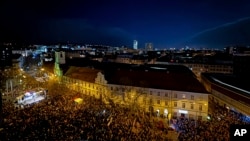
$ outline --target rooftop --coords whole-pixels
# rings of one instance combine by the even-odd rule
[[[238,101],[240,101],[246,104],[249,104],[250,102],[250,89],[248,83],[249,85],[249,80],[244,80],[232,75],[226,74],[228,75],[222,74],[214,74],[204,73],[206,74],[201,74],[211,82],[215,84],[214,88],[219,90],[224,94]]]
[[[233,75],[231,74],[222,74],[216,73],[218,74],[210,73],[203,73],[205,74],[201,74],[204,76],[212,82],[218,84],[227,88],[233,91],[250,96],[250,89],[249,85],[250,81],[248,79],[244,79]]]
[[[95,82],[95,78],[97,77],[97,73],[101,71],[102,70],[94,69],[95,68],[79,67],[71,66],[68,70],[64,75],[65,76],[72,78],[77,79],[88,82],[93,83]]]
[[[102,72],[109,85],[110,84],[123,85],[139,87],[143,87],[159,89],[171,90],[184,91],[202,93],[208,93],[203,86],[195,77],[191,71],[187,68],[183,66],[175,65],[128,65],[109,63],[106,64],[101,66],[91,67],[75,67],[71,66],[69,70],[65,74],[65,76],[89,82],[94,82],[98,72]]]

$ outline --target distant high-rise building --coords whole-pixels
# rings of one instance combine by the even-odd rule
[[[138,49],[138,41],[136,40],[134,40],[133,45],[133,49]]]
[[[154,50],[153,49],[153,43],[145,43],[145,50],[150,51]]]

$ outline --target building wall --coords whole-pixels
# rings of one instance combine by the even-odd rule
[[[106,82],[104,81],[96,83],[93,83],[84,81],[77,79],[69,78],[71,77],[62,76],[61,82],[67,87],[77,92],[82,93],[87,95],[92,96],[96,98],[99,98],[104,97],[102,98],[108,97],[108,92],[106,84],[102,82]]]
[[[219,73],[232,74],[233,72],[233,66],[227,65],[217,65],[201,64],[189,64],[183,63],[184,66],[186,66],[192,70],[194,74],[198,77],[200,77],[201,73],[205,72],[212,73]]]
[[[217,91],[213,89],[212,90],[212,100],[217,103],[219,104],[217,105],[223,106],[228,109],[233,110],[233,111],[241,113],[245,115],[250,115],[250,111],[249,110],[250,106],[238,101],[233,99],[229,97],[224,95],[224,94]]]
[[[237,112],[241,113],[245,115],[250,115],[250,110],[249,112],[250,107],[250,104],[248,103],[244,103],[241,101],[236,100],[226,95],[230,93],[227,92],[228,91],[234,95],[239,95],[236,93],[213,83],[212,83],[206,79],[207,78],[202,77],[202,82],[205,87],[211,94],[210,96],[211,96],[210,100],[214,101],[216,103],[221,106],[225,106],[224,107],[234,111]],[[215,88],[226,89],[223,91],[227,93],[221,92],[217,89]]]
[[[198,93],[186,92],[178,91],[166,90],[150,89],[149,94],[149,101],[147,105],[147,107],[153,106],[154,112],[164,116],[175,117],[180,117],[182,113],[186,115],[184,116],[188,118],[192,118],[196,119],[201,118],[204,120],[207,118],[208,112],[208,95],[210,94]],[[147,111],[150,111],[150,108],[148,108]],[[151,104],[150,100],[151,101],[153,102]]]
[[[206,120],[208,113],[208,94],[177,91],[157,89],[136,87],[119,85],[108,84],[104,77],[101,73],[98,73],[97,77],[94,83],[79,80],[64,76],[62,78],[62,83],[66,85],[67,87],[76,91],[84,94],[93,96],[97,98],[101,98],[104,100],[111,98],[116,104],[127,105],[134,109],[143,111],[160,116],[172,118],[173,116],[180,117],[182,112],[186,112],[184,117],[190,118]]]
[[[138,49],[138,41],[136,40],[134,40],[133,45],[133,49]]]
[[[55,63],[61,64],[65,64],[66,62],[65,56],[65,52],[63,51],[59,51],[57,52],[56,50],[55,55]]]

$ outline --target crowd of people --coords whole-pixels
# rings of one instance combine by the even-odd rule
[[[115,104],[111,99],[108,100],[109,104],[101,102],[102,101],[91,96],[84,95],[74,92],[68,91],[67,94],[52,93],[46,99],[38,103],[31,105],[27,105],[23,108],[18,108],[14,106],[13,102],[9,101],[3,103],[4,130],[0,131],[0,140],[7,141],[41,141],[39,140],[52,141],[108,141],[112,140],[123,141],[159,141],[170,140],[167,135],[167,129],[159,125],[159,122],[154,121],[151,115],[138,110],[136,111],[124,106]],[[231,112],[215,103],[210,104],[215,106],[210,116],[210,120],[204,121],[197,121],[185,118],[177,118],[174,123],[178,134],[178,140],[183,141],[229,141],[229,126],[232,124],[249,124],[249,121],[245,121],[243,117],[236,113]],[[82,98],[84,102],[80,103],[75,102],[73,98]]]
[[[132,111],[128,108],[114,104],[111,99],[107,105],[100,100],[93,97],[74,93],[75,94],[57,95],[50,95],[50,97],[38,103],[31,105],[27,105],[23,108],[15,108],[12,102],[3,102],[4,129],[1,133],[0,140],[7,141],[41,141],[39,140],[52,141],[105,141],[115,140],[124,141],[142,141],[146,140],[150,141],[165,140],[162,131],[159,131],[150,118],[150,115],[144,113],[139,111]],[[74,98],[79,97],[83,99],[83,103],[78,103],[74,102]]]
[[[231,111],[222,106],[221,106],[216,103],[210,102],[211,106],[214,106],[211,113],[210,117],[211,118],[206,121],[199,121],[191,120],[184,118],[179,118],[176,123],[177,127],[177,131],[179,132],[178,140],[183,141],[229,141],[230,139],[230,125],[237,124],[246,125],[246,124],[250,125],[249,121],[245,120],[245,116],[242,115],[233,111]]]

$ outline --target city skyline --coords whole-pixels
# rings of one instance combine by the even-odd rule
[[[30,2],[19,2],[14,0],[12,1],[6,1],[2,2],[0,16],[4,19],[0,25],[1,32],[0,36],[2,40],[16,41],[38,43],[53,43],[62,42],[111,45],[112,46],[124,46],[133,47],[133,40],[138,40],[138,48],[144,48],[145,43],[152,42],[155,48],[169,48],[173,47],[180,48],[186,45],[190,46],[214,48],[218,47],[222,48],[226,45],[237,44],[248,44],[250,35],[249,25],[250,9],[250,4],[247,0],[237,1],[201,1],[185,1],[181,0],[173,2],[166,2],[161,0],[155,1],[147,0],[142,3],[139,1],[115,1],[111,0],[103,1],[68,1],[64,0],[59,2],[42,1]],[[218,39],[223,43],[214,42],[214,34],[219,35]]]

